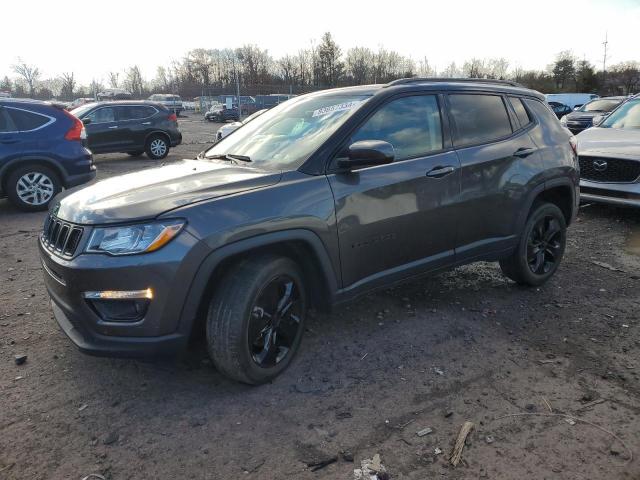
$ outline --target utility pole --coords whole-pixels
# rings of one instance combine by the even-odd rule
[[[606,32],[605,35],[605,40],[603,43],[604,48],[603,65],[603,88],[605,88],[606,82],[606,62],[607,58],[608,38],[608,32]]]

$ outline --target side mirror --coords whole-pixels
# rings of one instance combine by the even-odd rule
[[[91,123],[91,119],[89,118],[84,118],[86,119],[82,119],[82,123],[85,125],[87,125]]]
[[[388,142],[377,140],[363,140],[352,143],[349,147],[346,153],[347,157],[338,159],[337,164],[340,169],[349,170],[358,167],[380,165],[392,163],[395,157],[395,152],[393,146]]]

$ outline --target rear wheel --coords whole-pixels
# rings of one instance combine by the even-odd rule
[[[7,190],[7,195],[10,201],[19,208],[26,211],[34,211],[45,210],[55,195],[61,191],[62,185],[58,175],[50,168],[40,165],[32,165],[18,168],[10,174],[6,184]]]
[[[563,213],[556,205],[549,203],[540,203],[535,205],[527,221],[518,245],[516,249],[511,256],[500,261],[500,265],[504,274],[518,284],[536,286],[545,283],[555,272],[559,266],[564,253],[566,242],[566,223]]]
[[[206,327],[208,351],[215,365],[222,374],[241,382],[251,384],[260,384],[270,381],[286,369],[298,350],[301,341],[307,309],[307,301],[301,273],[297,265],[291,259],[270,255],[244,261],[234,267],[221,279],[210,303]]]
[[[149,138],[147,142],[145,151],[148,157],[154,160],[159,160],[164,158],[168,155],[169,151],[169,145],[166,137],[159,135],[154,135]]]

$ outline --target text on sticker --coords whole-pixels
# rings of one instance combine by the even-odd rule
[[[346,102],[334,105],[321,108],[313,111],[312,117],[315,117],[335,112],[340,111],[349,110],[354,108],[358,106],[362,101],[352,101],[350,102]]]

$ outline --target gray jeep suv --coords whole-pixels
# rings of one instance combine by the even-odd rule
[[[154,355],[184,349],[191,337],[205,337],[212,361],[221,372],[242,382],[257,384],[269,381],[285,369],[299,348],[309,307],[326,311],[333,305],[389,284],[479,260],[499,261],[505,274],[519,284],[540,285],[552,276],[561,261],[566,241],[566,228],[576,214],[579,194],[575,145],[540,94],[508,82],[412,78],[379,85],[328,90],[297,97],[270,110],[192,160],[103,180],[89,187],[65,192],[54,199],[38,245],[55,318],[69,338],[85,353],[116,356]]]

